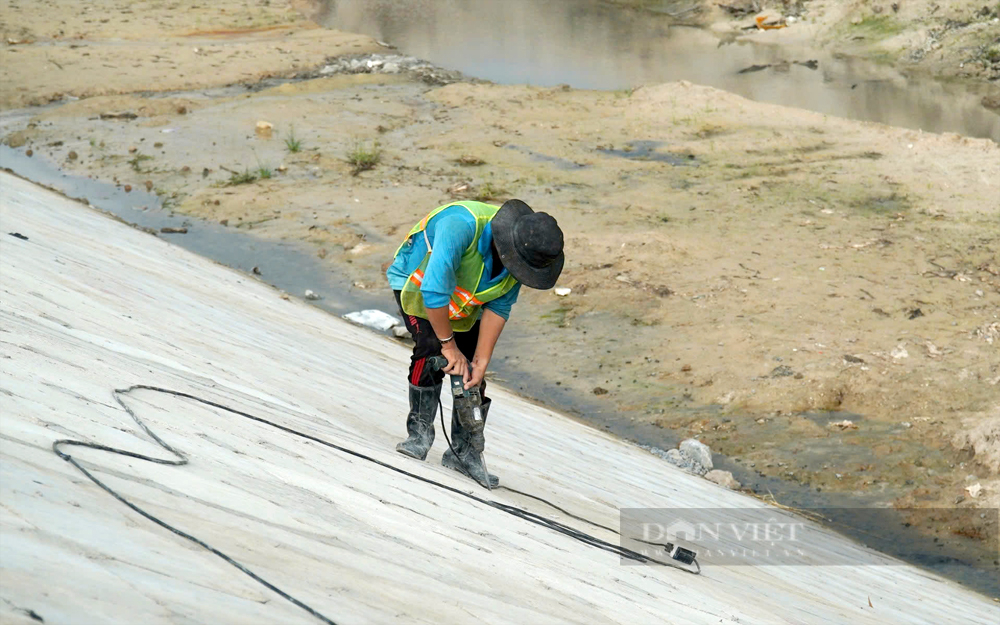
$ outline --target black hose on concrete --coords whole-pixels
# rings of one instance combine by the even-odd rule
[[[167,444],[148,427],[123,400],[122,396],[137,390],[147,390],[192,400],[269,426],[298,437],[306,439],[464,497],[535,524],[566,535],[585,544],[637,562],[658,564],[695,574],[700,573],[700,566],[694,571],[666,562],[654,559],[621,546],[611,543],[566,525],[523,509],[496,501],[484,499],[474,494],[405,470],[359,452],[234,408],[187,393],[148,385],[133,385],[126,389],[115,389],[114,398],[148,436],[177,459],[157,458],[121,449],[79,440],[63,439],[53,442],[52,449],[59,457],[70,463],[97,485],[129,508],[158,525],[208,550],[270,590],[329,625],[336,625],[331,619],[272,584],[218,549],[152,515],[126,499],[83,467],[75,458],[60,448],[74,446],[95,449],[159,464],[181,466],[188,463],[188,458],[180,451]],[[542,498],[513,489],[506,490],[537,500],[571,517],[615,533],[615,530],[572,514]]]

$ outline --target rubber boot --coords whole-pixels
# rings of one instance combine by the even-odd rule
[[[442,465],[465,475],[469,475],[482,486],[489,488],[496,488],[499,484],[499,478],[495,475],[487,473],[477,453],[470,444],[468,435],[459,422],[457,415],[453,409],[451,429],[451,444],[455,451],[450,448],[445,451],[442,457]],[[482,414],[485,425],[492,400],[488,399],[481,406]]]
[[[410,384],[409,391],[410,410],[406,422],[408,438],[395,446],[398,452],[419,460],[425,460],[435,438],[434,418],[438,406],[441,384],[431,387],[420,387]]]

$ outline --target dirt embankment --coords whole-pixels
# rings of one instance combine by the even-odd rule
[[[7,141],[74,172],[160,193],[175,210],[269,237],[311,244],[320,262],[351,277],[358,288],[385,292],[383,268],[408,226],[436,205],[464,196],[497,201],[516,196],[556,216],[567,234],[566,297],[526,290],[512,320],[518,326],[496,355],[555,388],[605,404],[604,418],[650,424],[675,437],[696,436],[756,474],[794,480],[818,489],[852,492],[907,504],[976,506],[998,501],[1000,486],[992,453],[1000,408],[1000,185],[1000,147],[989,141],[884,127],[752,102],[717,90],[679,83],[615,93],[471,84],[432,88],[398,75],[334,75],[234,96],[175,95],[171,100],[132,95],[91,97],[38,114]],[[374,45],[369,39],[322,31],[289,17],[290,31],[208,36],[195,45],[201,50],[244,51],[215,69],[197,54],[173,61],[190,80],[223,85],[245,71],[297,71],[322,56],[301,38],[338,41],[342,51]],[[4,65],[7,106],[61,93],[93,94],[70,72],[42,83],[30,65]],[[281,3],[221,3],[199,29],[232,27],[219,8],[278,11]],[[119,88],[149,89],[149,68],[117,66]],[[59,46],[37,43],[2,53],[40,55]],[[314,55],[283,65],[294,40]],[[191,28],[186,23],[171,26],[170,47]],[[363,159],[378,160],[373,169],[354,174]],[[136,118],[99,118],[105,112],[134,113]],[[274,124],[270,133],[254,133],[261,120]]]
[[[844,54],[874,59],[916,72],[941,78],[955,78],[994,82],[1000,80],[1000,4],[983,0],[963,0],[948,2],[928,0],[752,0],[700,1],[680,0],[607,0],[612,3],[669,15],[679,22],[710,28],[724,36],[724,41],[749,40],[764,44],[821,48]],[[991,97],[992,108],[1000,109],[1000,92],[1000,88]]]

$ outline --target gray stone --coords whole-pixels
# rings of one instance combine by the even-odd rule
[[[711,450],[708,446],[695,439],[688,439],[680,443],[679,450],[682,455],[704,468],[700,473],[704,473],[711,470],[713,467]]]

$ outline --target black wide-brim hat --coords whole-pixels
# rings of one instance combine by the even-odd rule
[[[525,202],[518,200],[509,200],[502,205],[491,221],[492,236],[503,264],[514,278],[526,286],[537,289],[548,289],[555,285],[564,265],[563,234],[555,219],[546,213],[533,211]]]

